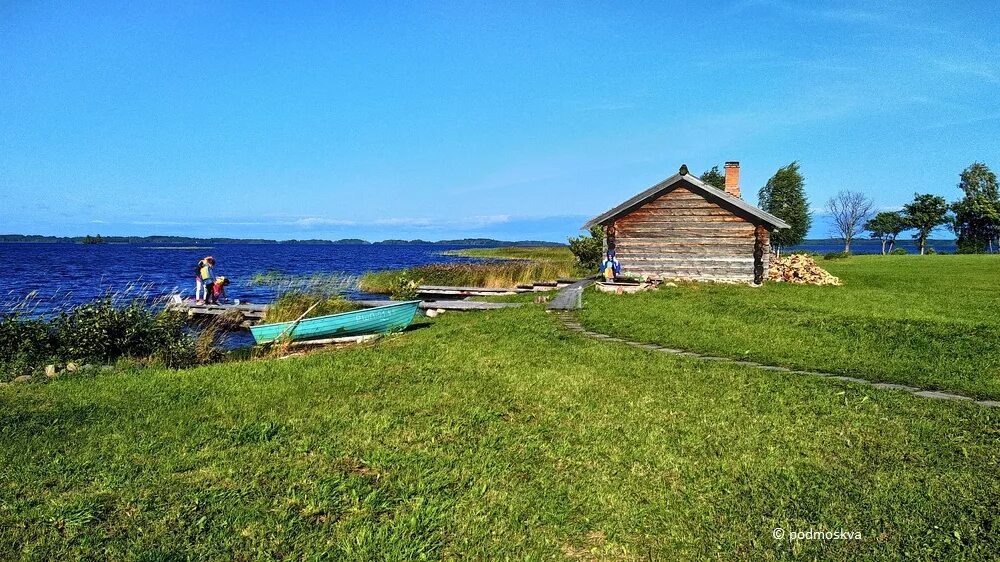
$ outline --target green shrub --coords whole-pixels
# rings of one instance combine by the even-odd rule
[[[841,251],[842,252],[830,252],[823,255],[823,260],[830,260],[843,259],[849,257],[850,255],[849,253]]]
[[[396,278],[395,283],[390,293],[392,300],[406,301],[418,299],[418,288],[422,281],[409,278],[405,272]]]
[[[603,258],[604,250],[604,246],[605,230],[603,226],[595,225],[590,230],[590,234],[574,238],[568,238],[569,248],[576,258],[581,268],[588,271],[593,271],[598,268]]]
[[[58,343],[48,325],[45,321],[23,317],[16,312],[0,316],[0,379],[9,379],[28,372],[56,355]]]
[[[92,302],[80,305],[49,318],[29,318],[17,313],[0,314],[0,377],[8,378],[40,369],[46,364],[74,361],[110,363],[122,358],[129,358],[158,361],[169,367],[181,367],[195,363],[194,343],[186,332],[184,316],[176,312],[155,311],[145,299],[135,299],[124,305],[117,305],[111,296],[106,296]]]
[[[185,339],[183,314],[168,312],[154,312],[145,300],[136,298],[123,306],[117,306],[109,295],[89,303],[77,306],[67,313],[62,313],[52,321],[52,328],[59,343],[58,354],[62,358],[108,362],[123,357],[143,358],[152,356],[163,347]]]
[[[925,249],[925,255],[931,255],[938,254],[938,253],[934,248],[930,247],[929,247]]]
[[[906,249],[901,247],[898,247],[894,249],[888,254],[895,255],[905,255],[909,253]]]

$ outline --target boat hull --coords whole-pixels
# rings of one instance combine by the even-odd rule
[[[411,323],[421,301],[407,301],[377,307],[330,315],[304,319],[290,329],[294,322],[285,322],[250,326],[251,333],[258,344],[271,342],[280,337],[287,337],[293,341],[298,341],[381,333],[403,330]]]

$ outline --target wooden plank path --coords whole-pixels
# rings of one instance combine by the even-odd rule
[[[432,300],[439,297],[449,298],[453,299],[457,297],[461,298],[475,296],[495,296],[512,295],[522,292],[526,292],[525,290],[516,288],[487,288],[454,286],[456,287],[442,286],[421,285],[416,288],[416,292],[421,298]]]
[[[267,304],[256,304],[246,303],[237,305],[235,304],[209,304],[197,303],[190,300],[180,301],[172,300],[166,304],[166,309],[178,311],[186,313],[190,317],[209,317],[222,315],[230,311],[238,311],[243,314],[244,320],[249,321],[258,321],[262,319],[267,308]]]
[[[184,313],[193,319],[207,319],[219,316],[231,311],[239,311],[243,316],[244,324],[247,326],[261,322],[269,305],[263,304],[203,304],[188,300],[186,301],[171,301],[166,305],[166,309]],[[421,310],[471,311],[478,310],[490,310],[519,307],[520,303],[483,302],[467,300],[423,300],[419,306]],[[368,308],[387,305],[398,301],[382,300],[358,300],[353,302]]]
[[[439,300],[435,301],[422,301],[419,307],[422,311],[431,309],[436,310],[464,311],[479,310],[489,310],[518,307],[522,305],[519,303],[484,302],[465,300]],[[398,301],[374,300],[363,300],[359,301],[352,301],[360,304],[366,307],[374,307],[392,303]]]
[[[582,308],[582,294],[584,289],[595,282],[595,278],[587,278],[573,283],[562,288],[552,301],[547,306],[547,311],[574,310]]]
[[[477,296],[500,296],[531,292],[539,292],[556,290],[567,286],[577,280],[562,279],[551,282],[541,282],[519,285],[515,287],[496,288],[457,286],[420,285],[416,289],[417,295],[421,298],[427,300],[444,300]]]

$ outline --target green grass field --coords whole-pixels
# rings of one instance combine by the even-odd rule
[[[994,560],[1000,552],[1000,409],[936,400],[834,380],[716,364],[582,338],[534,305],[522,308],[441,316],[376,344],[291,358],[215,365],[180,371],[142,369],[0,387],[0,548],[4,558],[122,560],[395,560],[432,559],[782,560],[801,559]],[[947,271],[946,258],[968,264],[970,278],[986,277],[993,259],[937,257],[890,265],[894,273],[878,274],[875,263],[860,259],[828,264],[849,283],[843,288],[770,287],[743,295],[738,287],[683,288],[675,292],[700,291],[703,299],[768,299],[764,310],[790,302],[820,307],[824,299],[796,297],[797,290],[831,299],[825,291],[863,292],[886,299],[897,289],[908,291],[920,318],[933,318],[950,311],[899,270]],[[941,296],[954,307],[973,302],[951,315],[973,326],[987,317],[978,282]],[[635,314],[635,302],[659,308],[666,291],[635,298],[586,296],[594,311]],[[775,540],[778,527],[787,531],[860,531],[861,540]],[[735,320],[724,320],[714,331],[720,340]]]
[[[693,284],[625,297],[588,292],[586,309],[580,314],[585,325],[597,331],[646,342],[805,369],[817,369],[875,380],[956,391],[980,398],[1000,399],[1000,270],[1000,256],[858,256],[843,260],[819,261],[819,265],[842,278],[844,285],[822,287],[769,283],[763,287]]]

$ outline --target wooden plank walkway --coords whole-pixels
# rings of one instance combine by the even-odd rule
[[[417,295],[426,300],[444,300],[477,296],[495,296],[510,295],[529,292],[539,292],[557,290],[577,281],[564,279],[551,282],[540,282],[518,285],[514,287],[494,288],[459,286],[420,285],[416,289]]]
[[[180,301],[174,300],[167,303],[166,309],[184,313],[193,319],[210,319],[227,313],[231,311],[239,311],[243,316],[244,324],[248,326],[261,322],[267,309],[268,305],[264,304],[202,304],[189,300]],[[522,303],[483,302],[467,300],[423,300],[419,306],[421,310],[471,311],[478,310],[490,310],[519,307]],[[391,304],[397,301],[383,300],[359,300],[355,302],[361,306],[369,308]]]
[[[236,305],[237,304],[203,304],[190,300],[171,300],[166,304],[166,309],[178,311],[186,313],[190,317],[212,317],[221,315],[231,311],[239,311],[243,316],[245,321],[258,321],[262,319],[267,308],[267,304],[252,304],[248,303]]]
[[[439,298],[448,299],[462,298],[474,296],[494,296],[513,295],[524,291],[523,289],[511,288],[488,288],[466,287],[424,286],[419,286],[416,290],[418,296],[426,300],[434,300]]]
[[[484,302],[464,300],[441,300],[437,301],[422,301],[419,307],[422,310],[445,310],[456,311],[489,310],[519,307],[522,303],[512,303]],[[362,300],[360,301],[354,301],[366,307],[372,307],[385,305],[396,301],[374,300]]]
[[[577,281],[559,290],[559,292],[547,306],[547,311],[570,310],[574,310],[582,308],[582,294],[584,289],[595,282],[595,278],[589,278]]]

